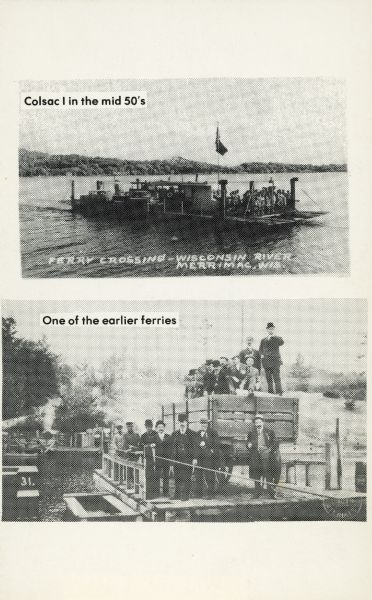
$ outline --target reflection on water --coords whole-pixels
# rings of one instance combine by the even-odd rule
[[[20,178],[20,212],[22,263],[23,275],[27,277],[94,277],[199,275],[274,274],[348,273],[348,240],[347,173],[300,174],[297,186],[298,208],[306,210],[325,210],[330,212],[315,223],[259,235],[240,227],[223,228],[212,223],[193,221],[161,221],[133,222],[106,217],[87,217],[71,213],[68,202],[70,181],[67,177]],[[210,271],[180,271],[175,268],[177,254],[247,254],[252,260],[255,253],[291,253],[291,259],[282,263],[279,271],[269,267],[261,271],[251,271],[247,268]],[[164,262],[138,265],[127,263],[99,263],[99,257],[150,256],[163,254],[165,258]],[[255,179],[257,188],[267,184],[268,175],[253,175],[228,175],[230,189],[239,189],[242,194],[249,186],[249,179]],[[75,179],[77,196],[94,188],[96,177],[80,177]],[[289,178],[295,174],[276,174],[273,179],[279,188],[289,189]],[[129,189],[131,177],[119,177],[123,189]],[[57,257],[74,258],[72,264],[56,264]],[[93,259],[89,264],[76,264],[77,257],[89,257]],[[113,177],[101,177],[109,187],[113,184]],[[216,176],[208,176],[209,182],[216,184]]]

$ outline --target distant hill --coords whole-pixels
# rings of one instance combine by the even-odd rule
[[[193,173],[208,174],[217,173],[219,167],[215,164],[195,161],[184,158],[178,156],[170,159],[145,161],[133,160],[125,160],[114,158],[90,157],[75,154],[67,155],[53,155],[35,151],[31,151],[21,148],[19,152],[19,173],[20,177],[35,176],[54,176],[71,174],[76,176],[83,175],[155,175],[188,174]],[[319,172],[333,171],[340,172],[348,170],[346,164],[331,164],[323,165],[250,162],[245,162],[239,165],[228,167],[220,166],[220,173],[264,173]]]

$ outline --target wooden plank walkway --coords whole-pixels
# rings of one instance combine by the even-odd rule
[[[335,520],[339,510],[342,514],[341,520],[355,520],[362,521],[366,520],[366,495],[348,490],[338,490],[324,491],[311,488],[312,495],[306,493],[303,489],[295,490],[293,485],[286,487],[283,483],[277,490],[277,499],[272,499],[266,491],[257,499],[253,498],[254,489],[232,483],[226,484],[223,493],[219,492],[214,498],[192,498],[184,501],[161,497],[149,500],[142,500],[131,493],[127,493],[118,485],[110,481],[97,470],[95,474],[95,483],[112,492],[117,494],[121,500],[142,514],[145,520],[172,521],[204,521],[213,520],[218,522],[229,521],[267,521],[294,520],[298,521]],[[350,506],[350,516],[344,514],[343,505]]]

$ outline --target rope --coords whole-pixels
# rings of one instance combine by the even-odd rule
[[[277,487],[296,492],[297,493],[304,493],[316,497],[330,499],[334,499],[334,497],[323,493],[310,491],[303,488],[294,487],[287,484],[281,483],[269,483],[267,484],[273,487]],[[156,457],[171,463],[174,464],[178,464],[198,469],[216,473],[220,475],[224,473],[219,470],[213,469],[179,461],[156,455]],[[245,481],[261,483],[261,480],[252,479],[247,477],[243,475],[234,474],[234,477]]]
[[[316,205],[319,209],[323,209],[322,208],[306,191],[301,188],[301,191]]]

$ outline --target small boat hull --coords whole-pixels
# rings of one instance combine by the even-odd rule
[[[134,510],[112,494],[104,493],[78,493],[74,494],[64,494],[63,498],[66,506],[65,520],[80,521],[134,521],[141,520],[140,513]]]

